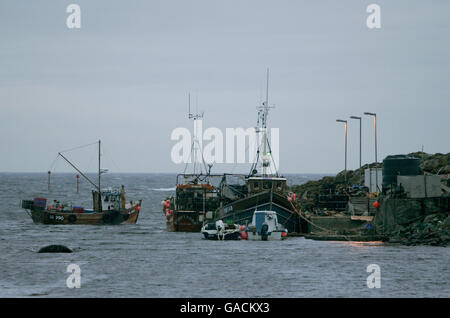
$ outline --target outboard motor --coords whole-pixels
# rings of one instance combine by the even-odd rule
[[[220,240],[224,240],[225,235],[224,232],[224,225],[222,221],[220,220],[216,222],[217,235],[217,239]]]
[[[269,227],[267,223],[265,223],[262,225],[261,232],[261,237],[262,241],[267,241],[268,239],[268,233]]]

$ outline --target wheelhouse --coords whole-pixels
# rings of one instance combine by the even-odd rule
[[[263,191],[285,192],[287,190],[286,183],[286,178],[280,177],[263,177],[256,176],[252,177],[249,177],[247,180],[248,193],[255,193]]]

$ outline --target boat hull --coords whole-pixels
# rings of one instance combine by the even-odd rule
[[[167,230],[171,232],[200,232],[202,227],[202,223],[199,219],[199,213],[192,211],[185,211],[181,212],[176,210],[167,220]]]
[[[247,240],[258,241],[279,241],[285,239],[282,235],[282,232],[280,231],[274,231],[269,233],[265,236],[264,237],[256,232],[257,233],[251,232],[247,232],[248,236]]]
[[[278,222],[290,233],[304,233],[306,226],[295,210],[292,203],[288,200],[287,196],[274,192],[267,191],[258,193],[230,203],[224,206],[218,210],[217,217],[225,222],[247,225],[251,223],[254,211],[259,210],[275,211],[277,214]]]
[[[203,232],[203,237],[208,240],[241,240],[241,234],[240,232],[228,233],[224,235],[219,237],[217,234],[212,234],[205,232]]]
[[[91,213],[75,213],[52,211],[36,209],[31,210],[30,213],[32,219],[34,223],[40,224],[63,225],[115,225],[124,223],[127,224],[134,224],[137,222],[141,206],[137,205],[129,209],[122,211],[109,211],[98,213],[97,212]]]

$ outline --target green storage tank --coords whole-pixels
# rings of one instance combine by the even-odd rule
[[[383,182],[382,184],[383,190],[388,189],[393,185],[397,184],[397,175],[407,176],[411,176],[423,174],[420,168],[420,159],[412,156],[404,155],[393,155],[391,156],[387,156],[383,161],[383,172],[382,170],[383,178]]]

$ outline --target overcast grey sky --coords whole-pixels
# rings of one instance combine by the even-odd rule
[[[175,142],[169,139],[173,128],[193,126],[187,118],[187,92],[198,93],[198,108],[205,111],[204,127],[253,127],[256,123],[256,111],[268,66],[271,73],[270,101],[277,106],[269,114],[269,126],[280,128],[280,171],[286,173],[335,173],[344,168],[344,129],[334,120],[369,111],[378,113],[378,138],[379,160],[390,154],[409,153],[422,148],[429,153],[450,151],[450,1],[379,1],[185,0],[119,1],[103,0],[39,1],[1,0],[0,5],[0,171],[47,171],[58,151],[102,139],[105,146],[105,164],[111,171],[132,172],[181,172],[185,166],[171,163],[170,152]],[[359,125],[351,121],[348,133],[348,167],[352,169],[359,165]],[[363,163],[374,158],[373,123],[369,116],[363,119]],[[95,147],[71,154],[84,171],[95,168]],[[366,8],[371,2],[381,5],[381,29],[368,29]],[[72,2],[81,6],[81,29],[68,29],[66,8]],[[218,168],[223,171],[240,170],[227,164]],[[57,169],[70,171],[70,167],[60,164]]]

